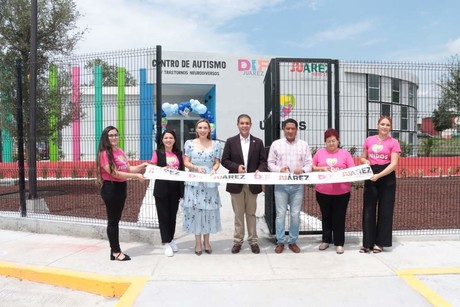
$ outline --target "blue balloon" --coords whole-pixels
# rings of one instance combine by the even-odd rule
[[[171,108],[172,110],[172,105],[170,103],[166,102],[162,104],[162,110],[165,114],[170,115],[172,115]]]
[[[199,114],[203,114],[207,112],[207,107],[205,105],[201,104],[197,106],[194,111],[195,112]]]
[[[171,115],[173,115],[178,114],[178,106],[177,104],[173,104],[172,106],[171,104]]]

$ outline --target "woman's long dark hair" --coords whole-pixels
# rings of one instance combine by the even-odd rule
[[[118,134],[118,130],[116,127],[112,126],[107,126],[103,131],[100,138],[99,142],[97,155],[96,160],[96,165],[97,179],[98,183],[102,183],[101,171],[100,170],[100,164],[101,154],[105,151],[106,151],[109,162],[110,175],[111,174],[115,173],[115,167],[116,169],[115,161],[113,155],[112,145],[111,144],[108,135],[111,130],[116,130]]]
[[[159,143],[158,148],[159,150],[164,152],[165,151],[165,147],[163,141],[163,139],[166,133],[168,133],[172,135],[174,139],[174,143],[172,148],[172,152],[178,156],[180,154],[181,154],[180,150],[177,144],[177,139],[175,131],[171,129],[166,129],[162,134],[160,144]]]

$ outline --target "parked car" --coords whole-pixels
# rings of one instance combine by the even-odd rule
[[[41,142],[37,144],[37,154],[40,160],[49,160],[49,151],[48,144],[45,142]]]
[[[426,133],[418,133],[417,136],[417,138],[432,138],[433,136],[433,135]]]

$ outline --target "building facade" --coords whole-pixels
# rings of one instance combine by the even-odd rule
[[[264,77],[272,57],[256,55],[235,55],[187,52],[172,52],[165,51],[162,55],[162,114],[156,114],[156,97],[155,88],[157,63],[153,55],[145,59],[132,73],[139,81],[138,86],[112,87],[80,86],[78,92],[80,104],[85,116],[77,122],[61,131],[62,160],[95,160],[100,127],[111,125],[118,126],[123,136],[122,146],[131,159],[149,160],[155,145],[155,125],[157,116],[162,116],[162,126],[175,129],[181,145],[187,140],[195,137],[194,124],[198,118],[207,118],[212,124],[214,138],[224,140],[238,133],[236,124],[237,116],[242,113],[250,114],[253,122],[252,134],[264,139]],[[417,77],[407,72],[396,68],[363,63],[339,62],[339,111],[332,116],[339,116],[341,139],[341,145],[346,148],[356,147],[359,153],[365,137],[377,132],[377,121],[381,114],[393,117],[393,136],[409,144],[416,143],[417,125],[417,100],[418,84]],[[302,75],[299,80],[311,80],[307,83],[287,82],[281,90],[280,109],[283,118],[293,117],[301,123],[299,137],[306,140],[312,147],[323,147],[323,131],[328,128],[326,119],[328,115],[327,102],[323,97],[325,90],[324,81],[327,76],[324,66],[318,65],[302,69],[288,68],[282,78],[289,80],[295,74]]]

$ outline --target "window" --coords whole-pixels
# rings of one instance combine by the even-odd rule
[[[374,75],[368,75],[368,100],[371,101],[380,101],[380,76]]]
[[[389,104],[381,104],[381,115],[384,116],[391,116],[391,105]]]
[[[377,135],[378,134],[378,130],[372,129],[371,128],[368,132],[368,136]]]
[[[416,106],[416,88],[415,84],[410,83],[409,85],[408,98],[408,102],[410,106]]]
[[[401,109],[401,130],[407,130],[408,128],[408,107],[404,106],[402,106]]]
[[[392,102],[397,103],[401,102],[400,101],[400,80],[398,79],[392,79]]]

